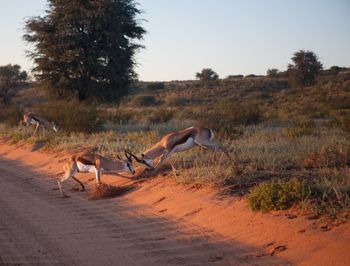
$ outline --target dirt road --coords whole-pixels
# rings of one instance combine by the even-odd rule
[[[40,173],[28,166],[24,166],[17,162],[0,157],[0,265],[205,265],[209,264],[222,265],[240,265],[289,264],[273,257],[266,256],[260,251],[233,241],[229,241],[214,233],[188,223],[176,221],[154,214],[145,215],[143,210],[146,206],[132,204],[122,197],[105,200],[92,201],[87,199],[86,193],[78,192],[70,193],[70,198],[60,198],[53,179],[46,173]]]

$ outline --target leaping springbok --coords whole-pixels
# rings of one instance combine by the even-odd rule
[[[216,152],[223,152],[230,160],[231,158],[230,156],[222,145],[216,141],[213,130],[203,127],[198,126],[196,127],[190,127],[186,129],[176,132],[172,132],[166,135],[157,143],[152,147],[143,153],[139,159],[134,155],[130,153],[138,162],[146,165],[148,169],[155,169],[159,166],[174,153],[184,151],[192,148],[197,145],[203,148],[208,148],[213,150]],[[159,163],[155,166],[153,160],[161,155]]]
[[[135,174],[132,164],[132,158],[129,153],[125,151],[126,160],[123,160],[118,154],[116,160],[109,159],[94,153],[90,152],[86,152],[76,155],[72,155],[67,163],[63,166],[64,172],[65,172],[63,176],[59,177],[57,181],[59,189],[63,198],[65,195],[62,188],[62,183],[70,177],[80,184],[82,191],[86,190],[84,184],[75,177],[78,172],[83,173],[89,173],[87,172],[95,173],[96,183],[100,185],[101,179],[101,171],[112,172],[125,172]]]
[[[31,112],[28,112],[24,114],[23,119],[24,122],[23,123],[25,127],[28,127],[30,125],[35,125],[36,127],[36,128],[33,135],[35,135],[36,134],[39,127],[41,126],[45,132],[45,128],[50,128],[54,131],[57,132],[58,130],[58,128],[54,122],[50,122],[47,120],[39,116],[38,116]]]

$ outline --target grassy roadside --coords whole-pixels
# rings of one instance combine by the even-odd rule
[[[40,91],[31,90],[22,97],[20,92],[11,107],[0,105],[0,135],[9,137],[11,143],[23,141],[35,144],[40,143],[41,149],[51,151],[63,150],[76,151],[85,148],[94,148],[102,155],[113,157],[118,153],[122,153],[125,147],[139,155],[167,133],[198,124],[202,124],[214,130],[217,138],[227,149],[234,160],[229,160],[221,154],[214,155],[210,152],[196,148],[182,153],[174,154],[169,160],[175,167],[177,171],[171,171],[170,167],[165,168],[177,182],[195,184],[199,186],[216,186],[227,194],[247,196],[251,209],[264,211],[285,209],[295,205],[299,206],[301,211],[334,216],[341,213],[350,211],[350,126],[350,73],[320,75],[315,85],[303,88],[292,88],[285,79],[263,77],[225,79],[206,84],[195,81],[177,81],[152,84],[142,82],[135,85],[131,94],[124,99],[118,106],[108,105],[91,105],[77,102],[38,100],[37,95]],[[22,119],[23,107],[56,122],[62,128],[57,135],[47,131],[47,135],[32,136],[33,128],[25,129],[18,123]]]
[[[175,173],[170,170],[171,175],[177,182],[194,184],[202,186],[214,186],[232,195],[247,195],[249,206],[254,210],[268,211],[286,209],[297,204],[302,212],[335,217],[339,214],[350,210],[350,141],[348,134],[339,129],[325,127],[321,125],[314,125],[311,130],[302,131],[292,124],[282,126],[269,123],[259,123],[261,124],[241,127],[242,134],[236,139],[220,139],[234,159],[231,161],[221,154],[214,155],[210,152],[197,148],[181,153],[174,154],[170,160],[176,169]],[[111,157],[115,157],[117,153],[122,154],[125,147],[139,154],[159,140],[164,133],[182,128],[190,125],[185,122],[170,121],[145,128],[141,125],[124,125],[117,131],[105,131],[93,133],[70,133],[62,132],[55,134],[49,132],[33,137],[31,128],[0,126],[0,135],[9,137],[12,144],[22,141],[29,143],[42,143],[42,150],[51,151],[76,151],[85,148],[96,148],[100,154]]]

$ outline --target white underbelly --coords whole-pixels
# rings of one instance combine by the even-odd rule
[[[94,173],[96,171],[96,167],[93,165],[85,165],[80,162],[77,162],[78,172],[86,173],[89,172]]]
[[[33,119],[32,119],[28,122],[33,125],[38,125],[39,123],[39,122]]]
[[[193,138],[188,138],[186,142],[182,144],[178,145],[174,148],[174,152],[179,152],[187,150],[191,148],[196,145],[195,144]]]

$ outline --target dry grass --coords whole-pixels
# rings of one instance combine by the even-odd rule
[[[303,200],[300,204],[319,212],[333,213],[350,210],[349,193],[350,176],[349,171],[350,159],[350,141],[348,125],[350,110],[350,92],[348,91],[349,77],[334,76],[334,78],[320,79],[315,86],[303,89],[291,89],[284,80],[262,78],[248,79],[234,79],[222,80],[211,86],[205,86],[195,81],[174,82],[164,83],[166,87],[155,91],[147,91],[159,105],[144,107],[132,107],[134,98],[138,95],[144,95],[142,88],[131,95],[118,107],[98,107],[99,112],[104,123],[104,130],[90,134],[61,132],[57,134],[49,133],[32,137],[33,129],[25,129],[18,127],[0,126],[0,135],[10,135],[13,143],[24,141],[34,143],[44,143],[42,149],[51,150],[71,150],[95,147],[100,154],[111,157],[122,154],[125,147],[138,155],[158,141],[166,133],[197,124],[197,121],[205,121],[206,125],[220,125],[216,130],[216,136],[229,152],[233,160],[229,160],[222,154],[213,155],[210,151],[202,150],[197,147],[185,152],[174,154],[169,160],[176,168],[174,173],[168,166],[163,169],[179,182],[218,186],[236,194],[246,194],[256,185],[276,179],[288,181],[292,177],[309,180],[318,193],[313,201]],[[109,194],[107,189],[95,189],[98,195]],[[121,191],[109,189],[118,195]],[[138,170],[144,167],[136,165]],[[150,178],[150,173],[144,174]]]

